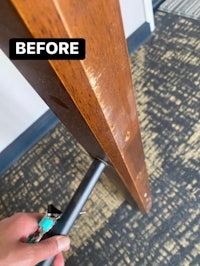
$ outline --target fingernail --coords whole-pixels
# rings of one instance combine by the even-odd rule
[[[69,237],[63,236],[58,236],[57,239],[58,251],[64,251],[69,249],[70,247],[70,241]]]

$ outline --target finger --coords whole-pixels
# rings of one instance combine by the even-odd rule
[[[35,264],[48,258],[52,257],[56,255],[62,251],[67,250],[70,248],[70,241],[69,237],[65,236],[55,236],[50,238],[49,238],[38,243],[28,245],[29,251],[30,252],[26,251],[30,254],[32,254],[33,258],[33,261]],[[31,248],[31,252],[30,250]]]
[[[15,213],[9,218],[14,217],[16,218],[14,219],[17,219],[23,216],[24,218],[24,219],[32,221],[41,219],[44,215],[45,214],[39,213],[34,212],[36,213],[21,212],[17,212],[19,213]]]
[[[65,264],[64,259],[64,258],[62,253],[58,253],[55,258],[53,262],[53,266],[64,266],[64,262]]]
[[[17,213],[12,216],[13,224],[15,224],[15,233],[16,237],[19,237],[19,239],[23,238],[27,238],[28,236],[36,231],[38,227],[38,223],[39,221],[43,216],[43,214],[37,213]]]
[[[41,218],[44,215],[37,213],[15,213],[15,214],[1,221],[1,227],[10,232],[10,235],[12,235],[12,238],[16,240],[20,240],[21,238],[25,238],[29,235],[36,231],[38,227],[38,222]]]

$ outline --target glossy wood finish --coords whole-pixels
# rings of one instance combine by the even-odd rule
[[[147,212],[151,206],[151,197],[147,173],[145,164],[136,107],[127,50],[120,13],[119,5],[116,0],[102,1],[49,0],[42,1],[38,0],[12,0],[12,2],[32,36],[37,37],[54,37],[60,38],[73,37],[71,38],[80,37],[86,39],[86,59],[81,61],[54,60],[50,61],[50,65],[55,72],[62,84],[58,88],[50,84],[46,88],[39,86],[36,89],[67,127],[68,127],[68,121],[67,116],[70,116],[68,102],[70,102],[74,109],[74,103],[83,120],[80,129],[86,127],[85,142],[80,141],[90,154],[103,158],[105,153],[117,172],[131,195],[135,200],[141,210]],[[79,125],[74,125],[73,131],[79,131]],[[81,133],[76,134],[78,140]],[[88,126],[91,132],[89,133]],[[90,142],[90,135],[92,144]]]

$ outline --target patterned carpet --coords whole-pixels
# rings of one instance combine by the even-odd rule
[[[199,22],[174,15],[157,12],[156,17],[156,29],[150,41],[130,57],[133,71],[146,160],[153,194],[153,206],[151,212],[147,215],[143,215],[136,209],[131,207],[111,183],[107,177],[103,176],[93,192],[84,209],[86,213],[80,217],[70,234],[72,241],[71,251],[66,254],[66,266],[98,266],[111,265],[152,266],[168,265],[193,266],[200,265],[200,158],[199,154],[200,146],[200,71],[199,60],[200,52],[199,29]],[[40,141],[24,156],[4,174],[0,180],[0,219],[17,211],[44,211],[48,202],[52,202],[62,210],[71,197],[81,179],[91,162],[90,158],[74,139],[63,125],[59,124]]]

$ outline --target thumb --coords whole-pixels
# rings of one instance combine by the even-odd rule
[[[54,236],[47,239],[41,241],[41,242],[29,245],[32,250],[31,253],[32,253],[34,258],[33,259],[34,262],[37,263],[46,259],[54,256],[62,251],[65,251],[69,249],[70,247],[70,241],[69,237],[59,235],[61,236]]]

